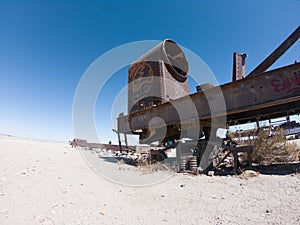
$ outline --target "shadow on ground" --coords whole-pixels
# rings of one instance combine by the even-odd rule
[[[272,175],[287,175],[300,172],[300,163],[290,163],[288,164],[281,164],[261,165],[256,165],[248,166],[240,165],[238,169],[237,174],[239,174],[246,170],[251,170],[261,173],[259,174]],[[227,167],[223,166],[215,170],[215,175],[225,176],[230,175],[235,175],[233,167]]]
[[[113,163],[117,163],[121,160],[125,163],[129,165],[133,165],[135,166],[138,164],[134,161],[132,161],[132,160],[125,157],[117,156],[110,156],[112,157],[104,156],[99,156],[99,158],[100,158],[107,162]]]

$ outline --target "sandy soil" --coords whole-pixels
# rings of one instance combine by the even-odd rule
[[[111,182],[93,170],[79,150],[71,149],[68,144],[33,140],[0,135],[0,224],[105,224],[216,224],[300,224],[300,175],[296,174],[280,176],[276,175],[261,175],[247,179],[231,176],[196,176],[176,174],[167,179],[163,182],[145,187],[130,187]],[[149,175],[143,175],[138,171],[127,169],[120,170],[118,164],[110,163],[111,169],[117,171],[117,175],[133,173],[140,177]],[[94,160],[102,160],[93,154]]]

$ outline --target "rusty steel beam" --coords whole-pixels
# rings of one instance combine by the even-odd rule
[[[210,122],[214,118],[224,117],[229,125],[235,123],[254,122],[259,118],[275,118],[286,115],[286,112],[296,113],[300,113],[300,63],[296,63],[291,65],[263,73],[259,75],[250,77],[226,84],[192,94],[188,96],[184,97],[128,115],[119,114],[118,123],[118,132],[125,133],[130,133],[143,129],[156,128],[187,123],[192,123],[196,120],[199,120],[201,124]],[[226,108],[226,112],[211,109],[210,104],[211,101],[224,101]],[[191,100],[197,111],[196,117],[188,112],[191,110],[189,103]],[[157,120],[149,126],[149,122],[156,117],[162,118],[162,120]],[[179,115],[178,110],[185,112],[185,115]]]
[[[69,144],[73,145],[71,146],[77,147],[90,148],[101,149],[110,150],[114,152],[119,151],[122,153],[121,149],[127,152],[128,154],[128,151],[135,151],[135,150],[134,146],[126,146],[122,145],[120,149],[120,146],[118,145],[111,144],[93,143],[88,142],[84,143],[80,142],[73,143],[75,142]]]
[[[245,61],[247,56],[247,54],[241,54],[237,52],[234,52],[233,55],[233,68],[232,81],[234,81],[242,79],[246,77],[246,65]]]
[[[248,75],[249,77],[254,76],[261,73],[265,72],[270,66],[274,64],[277,59],[281,57],[300,37],[300,26],[298,26],[298,27],[282,44],[276,49],[261,63]]]

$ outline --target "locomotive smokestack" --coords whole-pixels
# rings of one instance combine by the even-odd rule
[[[189,93],[188,81],[189,67],[187,60],[184,53],[178,45],[172,40],[167,39],[146,53],[130,66],[128,73],[128,81],[129,85],[128,90],[128,114],[142,110],[159,104],[188,95]]]

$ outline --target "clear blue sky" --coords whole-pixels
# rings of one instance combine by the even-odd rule
[[[247,63],[247,72],[251,71],[289,35],[300,23],[300,1],[295,0],[229,1],[157,1],[140,1],[136,0],[124,1],[110,1],[25,1],[0,1],[0,133],[36,138],[65,141],[73,138],[72,113],[73,97],[81,77],[92,62],[107,51],[120,45],[135,41],[146,40],[162,40],[166,38],[171,38],[181,45],[188,48],[200,56],[212,70],[220,84],[230,82],[232,70],[232,52],[237,51],[248,54]],[[99,139],[104,142],[111,140],[115,143],[115,134],[111,132],[112,127],[111,114],[112,102],[121,88],[127,83],[127,69],[125,68],[113,76],[100,95],[96,110],[96,125],[99,132]],[[300,48],[298,42],[274,67],[290,64],[299,59]]]

